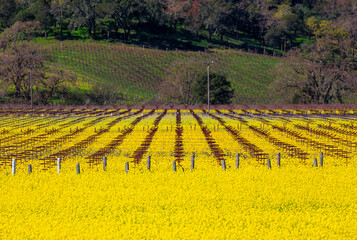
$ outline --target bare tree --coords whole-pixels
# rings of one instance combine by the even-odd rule
[[[15,89],[15,96],[18,98],[23,98],[28,101],[31,99],[31,86],[35,86],[38,85],[39,80],[45,76],[42,70],[44,63],[43,57],[39,55],[37,46],[26,42],[11,45],[4,53],[0,54],[0,78],[2,83],[6,86],[14,85]]]
[[[30,40],[33,36],[34,27],[38,24],[26,22],[27,23],[16,22],[11,28],[7,29],[0,36],[1,41],[3,46],[0,50],[0,82],[2,87],[2,91],[8,91],[13,88],[14,94],[16,98],[28,101],[31,99],[32,88],[34,91],[34,98],[40,95],[40,90],[47,92],[39,99],[41,103],[45,103],[58,89],[58,88],[66,83],[71,83],[76,79],[68,74],[70,73],[60,70],[46,69],[45,62],[45,55],[38,45],[33,44],[25,40]]]
[[[28,42],[34,37],[34,35],[39,27],[39,22],[17,22],[11,27],[6,29],[0,36],[0,43],[2,51],[0,54],[0,79],[4,88],[6,88],[12,85],[15,87],[15,96],[30,100],[30,96],[31,84],[36,82],[42,75],[38,70],[43,67],[43,58],[38,53],[38,47]],[[31,71],[32,75],[30,80],[29,70],[37,65],[37,68]]]
[[[160,98],[166,101],[170,101],[174,102],[179,103],[193,104],[195,101],[193,93],[193,89],[194,85],[199,77],[205,72],[204,64],[200,63],[195,59],[191,59],[177,60],[168,70],[167,76],[164,80],[161,85],[159,94]]]
[[[51,68],[46,70],[51,72],[47,76],[39,79],[41,87],[45,89],[46,90],[41,92],[36,96],[39,96],[38,102],[44,104],[48,103],[49,99],[56,94],[59,90],[63,90],[69,86],[73,86],[77,83],[77,78],[68,71],[66,71],[62,69],[55,69]]]
[[[34,37],[38,32],[40,26],[39,22],[16,22],[9,28],[5,29],[3,33],[1,34],[0,39],[2,39],[4,45],[2,46],[8,46],[10,42],[14,44],[20,43],[23,41],[29,41],[33,39]]]
[[[285,62],[277,66],[279,78],[274,84],[273,88],[278,93],[288,98],[289,102],[298,103],[306,103],[325,104],[337,102],[343,103],[345,97],[349,94],[355,94],[357,90],[357,81],[355,73],[352,70],[352,51],[349,45],[348,39],[340,39],[340,41],[336,41],[329,35],[319,39],[315,44],[305,45],[299,50],[294,50],[290,51]]]

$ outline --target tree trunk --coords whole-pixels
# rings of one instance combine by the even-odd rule
[[[171,15],[169,22],[169,27],[172,32],[173,29],[173,16]]]
[[[93,32],[93,38],[95,38],[96,34],[96,26],[95,19],[92,19],[92,24],[93,24],[92,28]]]
[[[89,38],[92,38],[92,30],[90,26],[88,26],[88,34]]]
[[[114,32],[115,30],[115,36],[118,40],[120,36],[119,35],[119,27],[116,23],[115,27]]]
[[[57,32],[57,26],[58,24],[56,20],[54,20],[54,31]],[[56,32],[55,35],[56,36],[57,36]]]
[[[130,26],[128,22],[126,22],[123,27],[124,33],[124,38],[125,40],[129,40],[130,38],[130,33],[131,31]]]
[[[60,36],[62,40],[63,34],[63,28],[62,30],[63,22],[62,24],[63,20],[62,11],[60,13]]]
[[[124,30],[124,40],[128,40],[128,36],[127,29],[126,28],[122,29]]]

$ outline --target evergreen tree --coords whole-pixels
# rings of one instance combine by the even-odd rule
[[[230,104],[234,92],[231,87],[231,83],[227,80],[225,76],[215,73],[209,74],[210,80],[210,104]],[[198,104],[203,104],[207,103],[207,92],[208,88],[207,83],[207,75],[202,75],[197,81],[193,88],[194,94],[196,100]]]

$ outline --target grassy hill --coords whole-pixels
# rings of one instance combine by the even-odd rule
[[[204,65],[206,61],[214,60],[214,64],[211,67],[212,72],[221,72],[226,74],[228,80],[230,80],[235,91],[234,103],[247,104],[256,104],[271,103],[272,99],[268,92],[269,84],[276,79],[272,70],[281,60],[280,58],[229,49],[223,50],[212,49],[204,51],[161,50],[122,44],[112,44],[100,42],[62,41],[64,42],[53,41],[42,45],[48,49],[52,58],[50,64],[57,67],[70,70],[79,77],[80,83],[79,88],[84,91],[88,91],[96,85],[104,84],[108,84],[116,89],[121,95],[123,99],[119,104],[135,104],[148,102],[156,98],[159,90],[160,84],[168,73],[170,66],[178,60],[183,61],[191,59]]]

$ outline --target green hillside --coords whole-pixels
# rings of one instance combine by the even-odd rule
[[[71,70],[73,74],[77,75],[81,83],[80,88],[89,91],[94,85],[104,83],[110,84],[120,93],[123,98],[122,104],[133,104],[144,103],[156,99],[161,83],[167,75],[170,68],[176,61],[184,62],[189,59],[204,65],[208,61],[214,60],[214,64],[211,66],[212,72],[219,72],[224,73],[231,82],[235,92],[233,102],[242,104],[246,103],[253,104],[271,103],[272,99],[268,92],[268,86],[275,78],[272,70],[281,60],[280,58],[262,55],[229,49],[225,50],[219,50],[211,49],[207,52],[197,51],[189,51],[148,49],[144,47],[136,47],[123,44],[110,44],[95,42],[84,43],[79,41],[69,41],[46,43],[42,46],[48,49],[52,58],[49,64],[61,68]]]

